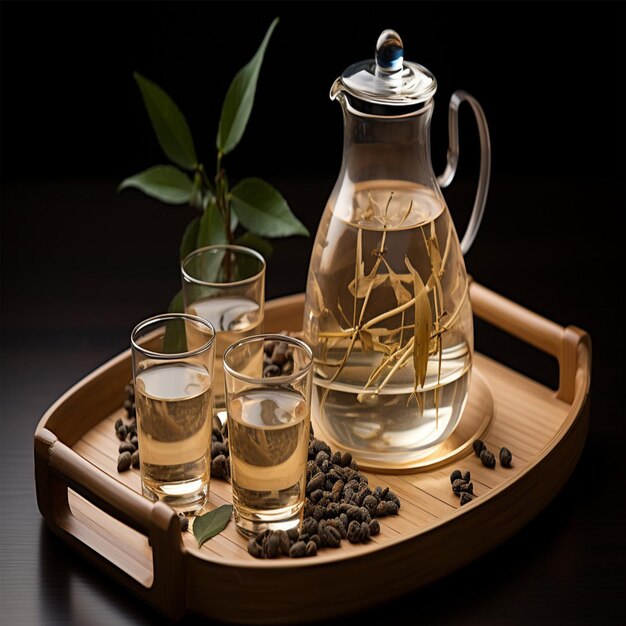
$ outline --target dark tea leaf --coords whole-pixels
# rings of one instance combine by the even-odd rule
[[[192,137],[186,119],[178,107],[171,98],[160,86],[135,71],[134,76],[142,95],[146,108],[159,143],[166,156],[182,168],[190,170],[194,169],[197,159]]]
[[[187,226],[183,235],[180,246],[180,257],[181,263],[186,257],[186,256],[196,249],[200,224],[200,217],[196,216]]]
[[[228,242],[226,235],[224,220],[214,200],[210,200],[207,205],[203,215],[201,218],[199,230],[197,238],[197,248],[219,244],[224,244]]]
[[[168,204],[183,204],[189,202],[193,188],[193,183],[185,173],[172,165],[159,165],[127,178],[119,185],[118,191],[131,187],[138,189],[147,195]]]
[[[193,524],[193,533],[198,543],[198,547],[202,546],[204,542],[220,533],[226,526],[231,517],[233,509],[233,505],[225,504],[205,514],[195,518]]]
[[[295,216],[291,211],[285,199],[272,185],[258,178],[246,178],[233,187],[231,191],[231,205],[243,226],[259,236],[280,237],[295,235],[309,236],[308,230]]]
[[[235,244],[250,248],[259,252],[267,261],[273,252],[273,248],[269,241],[262,237],[249,232],[247,232],[236,239]]]
[[[163,342],[162,352],[166,354],[178,354],[187,352],[188,350],[185,321],[182,319],[173,319],[167,321]]]
[[[269,27],[261,44],[251,61],[240,70],[234,78],[229,88],[224,101],[219,124],[216,144],[219,151],[226,154],[236,147],[243,135],[252,110],[258,78],[265,51],[273,31],[278,21],[277,17]]]

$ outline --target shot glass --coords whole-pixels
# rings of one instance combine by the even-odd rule
[[[300,526],[305,499],[306,466],[309,439],[312,368],[312,351],[304,342],[287,336],[266,334],[245,338],[230,346],[223,354],[234,514],[237,529],[245,536],[252,536],[266,529],[285,530]],[[265,353],[269,354],[276,341],[287,343],[287,358],[293,361],[291,373],[274,377],[263,377],[263,358]]]
[[[131,333],[132,357],[142,490],[144,495],[154,500],[161,499],[180,512],[189,513],[201,509],[205,504],[209,489],[211,458],[212,406],[215,329],[206,319],[191,315],[171,313],[150,318],[138,324]]]
[[[239,339],[262,332],[264,305],[265,273],[265,261],[259,253],[246,247],[231,245],[215,245],[198,249],[191,253],[182,261],[181,268],[184,308],[186,313],[199,316],[211,322],[216,330],[216,357],[214,395],[214,408],[223,422],[225,418],[225,406],[222,358],[226,347]]]

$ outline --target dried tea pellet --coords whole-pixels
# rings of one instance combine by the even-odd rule
[[[287,533],[283,530],[279,530],[274,533],[278,537],[279,551],[282,555],[288,556],[290,547],[290,540]]]
[[[462,506],[473,500],[472,496],[468,493],[462,493],[460,499],[460,505]]]
[[[333,527],[334,526],[326,525],[323,529],[318,531],[323,545],[330,547],[335,548],[339,547],[341,542],[341,536],[340,531]]]
[[[371,516],[374,516],[376,512],[378,504],[378,500],[372,495],[367,495],[363,500],[363,506],[367,509]]]
[[[374,536],[379,534],[380,532],[380,524],[378,520],[374,519],[369,522],[369,524],[370,536]]]
[[[127,432],[127,428],[123,423],[116,431],[117,437],[122,441],[126,440]]]
[[[355,544],[360,542],[360,523],[354,519],[348,526],[347,534],[347,538],[349,542]]]
[[[463,480],[464,480],[469,483],[471,479],[471,474],[469,470],[468,470],[464,472],[463,472],[462,476]]]
[[[248,545],[247,547],[249,554],[256,558],[263,558],[263,554],[261,546],[257,543],[256,538],[253,538],[248,541]]]
[[[394,492],[390,491],[389,490],[385,496],[385,500],[392,502],[397,506],[397,509],[399,509],[401,505],[400,501],[398,497]]]
[[[317,533],[318,527],[318,523],[313,517],[308,517],[303,520],[302,527],[302,533],[313,535]]]
[[[280,547],[280,537],[275,533],[273,533],[268,536],[266,543],[264,541],[264,551],[266,558],[272,559],[279,557]]]
[[[315,541],[311,540],[306,544],[306,550],[305,552],[307,557],[311,556],[315,556],[317,553],[317,545]]]
[[[121,418],[118,418],[115,423],[115,430],[117,431],[123,424],[123,422]]]
[[[290,541],[294,542],[296,541],[298,536],[299,536],[299,532],[298,528],[292,528],[286,531],[286,532]]]
[[[461,488],[467,484],[466,481],[461,478],[455,480],[452,485],[452,489],[455,494],[458,495],[460,494],[462,490]]]
[[[211,463],[211,476],[217,478],[225,478],[229,476],[230,472],[229,463],[227,458],[223,455],[218,455]]]
[[[318,473],[310,479],[306,486],[306,492],[310,494],[311,493],[319,489],[323,489],[325,485],[325,475],[322,473]]]
[[[332,502],[327,505],[325,513],[325,516],[327,519],[334,518],[338,517],[339,513],[339,504],[334,502]]]
[[[345,486],[343,480],[340,479],[334,483],[332,490],[333,495],[336,495],[335,494],[340,497],[343,492]]]
[[[352,460],[352,456],[349,452],[345,452],[341,455],[340,462],[341,467],[350,467],[353,459]]]
[[[376,508],[376,512],[375,513],[377,517],[382,517],[387,515],[387,503],[384,501],[380,501],[382,502],[379,502]]]
[[[139,468],[140,464],[140,459],[139,450],[134,450],[136,451],[132,453],[131,457],[131,461],[132,467],[137,468]]]
[[[183,513],[179,514],[179,519],[181,532],[183,532],[187,531],[189,524],[189,520]]]
[[[330,459],[330,455],[326,452],[322,450],[318,452],[315,458],[315,462],[319,465],[317,466],[322,466],[323,462],[328,460]]]
[[[315,520],[319,521],[323,519],[325,511],[323,506],[317,505],[313,511],[312,516]]]
[[[453,471],[450,476],[450,482],[453,483],[454,483],[455,480],[462,479],[462,475],[460,471],[460,470],[457,469]]]
[[[399,507],[397,503],[393,501],[390,501],[386,503],[387,513],[387,515],[397,515],[399,510]]]
[[[496,462],[494,455],[488,449],[484,448],[480,454],[480,459],[482,464],[491,469],[495,468]]]
[[[476,455],[480,456],[481,453],[486,447],[483,441],[479,439],[476,439],[473,443],[473,449]]]
[[[118,459],[117,468],[118,472],[127,471],[131,466],[131,456],[130,452],[124,452],[119,455]]]
[[[211,446],[211,454],[212,460],[221,454],[227,457],[229,456],[229,449],[228,444],[219,441],[215,441]]]
[[[306,546],[308,545],[301,541],[298,541],[291,546],[289,553],[290,558],[301,558],[306,556]]]
[[[362,543],[365,543],[370,537],[370,531],[369,524],[362,521],[360,529],[359,538]]]
[[[277,365],[272,363],[264,368],[263,373],[263,377],[272,377],[281,376],[282,372],[281,368]]]
[[[136,447],[132,443],[125,441],[119,445],[118,451],[120,454],[124,452],[130,452],[131,454],[135,452],[136,451]]]
[[[316,489],[316,490],[312,492],[309,496],[310,501],[314,504],[317,504],[323,497],[323,493],[322,489]]]
[[[506,447],[502,447],[499,454],[500,462],[501,466],[506,467],[511,467],[512,457],[512,453]]]

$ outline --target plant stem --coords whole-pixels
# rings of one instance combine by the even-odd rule
[[[215,188],[206,174],[206,172],[202,163],[198,163],[196,171],[201,177],[201,180],[204,187],[208,190],[215,196],[216,192]]]
[[[227,180],[222,165],[223,152],[221,150],[217,152],[216,167],[215,184],[216,196],[216,205],[224,221],[226,241],[230,244],[234,242],[234,237],[230,227],[231,220],[230,217],[230,203],[227,198],[228,190]],[[231,259],[231,254],[225,254],[225,264],[226,280],[230,283],[232,274]]]

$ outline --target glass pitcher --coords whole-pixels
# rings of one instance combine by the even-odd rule
[[[482,218],[490,175],[490,145],[486,120],[479,103],[466,92],[456,91],[450,101],[448,162],[445,172],[437,179],[431,165],[429,135],[437,80],[424,66],[403,60],[403,44],[397,33],[388,29],[377,39],[376,58],[349,66],[333,85],[329,96],[341,104],[344,118],[343,164],[318,228],[308,272],[303,330],[315,354],[313,410],[325,435],[340,449],[350,451],[358,461],[393,468],[405,467],[431,452],[431,448],[448,437],[459,421],[468,396],[473,355],[473,323],[463,254],[470,248]],[[458,160],[458,107],[465,100],[471,105],[478,123],[481,146],[480,177],[473,212],[461,243],[440,190],[453,180]]]

